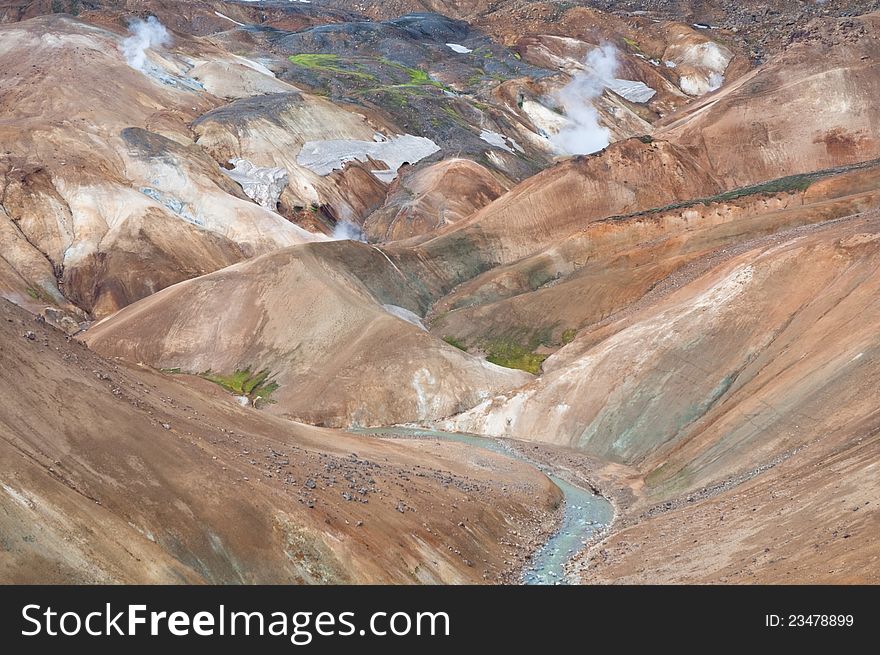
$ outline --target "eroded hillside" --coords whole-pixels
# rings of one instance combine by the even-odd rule
[[[0,171],[0,291],[3,317],[0,375],[10,392],[0,405],[7,544],[0,561],[3,579],[22,580],[39,564],[45,581],[352,582],[489,582],[518,580],[525,559],[553,527],[560,491],[532,466],[455,444],[358,437],[332,428],[415,424],[505,438],[561,475],[607,494],[618,512],[608,534],[573,557],[570,568],[581,582],[876,582],[877,573],[878,295],[880,255],[879,15],[824,5],[766,8],[698,3],[598,3],[394,1],[386,2],[66,2],[67,15],[48,2],[0,2]]]
[[[560,492],[534,468],[466,447],[407,444],[362,438],[298,424],[232,405],[207,380],[190,386],[152,370],[102,358],[6,301],[0,301],[0,378],[6,392],[0,402],[0,496],[2,500],[0,576],[5,582],[88,583],[242,583],[487,582],[516,573],[515,560],[529,551],[528,538],[553,526],[552,513]]]

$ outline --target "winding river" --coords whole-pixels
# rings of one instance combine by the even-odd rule
[[[562,491],[565,505],[563,518],[558,529],[533,556],[531,563],[522,576],[522,583],[532,585],[563,584],[570,583],[565,571],[565,564],[599,531],[606,527],[613,518],[613,508],[607,500],[591,491],[572,484],[558,477],[545,466],[525,457],[499,440],[475,435],[400,427],[388,428],[375,428],[351,430],[357,434],[386,435],[407,438],[431,439],[460,442],[524,461],[544,472]]]

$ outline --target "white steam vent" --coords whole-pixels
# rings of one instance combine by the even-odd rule
[[[335,226],[330,239],[334,241],[346,240],[366,242],[366,237],[360,228],[355,224],[345,220],[339,220]]]
[[[122,52],[129,66],[141,72],[145,72],[146,54],[147,49],[170,45],[171,37],[168,31],[155,16],[149,16],[146,20],[138,19],[132,20],[129,25],[130,35],[122,42]]]
[[[551,137],[551,143],[557,151],[568,154],[589,154],[605,148],[610,142],[610,131],[600,124],[597,110],[592,103],[601,96],[608,80],[613,79],[618,65],[616,48],[610,44],[606,44],[589,52],[585,64],[585,70],[576,74],[570,82],[558,92],[558,99],[568,119],[567,124],[556,134]]]

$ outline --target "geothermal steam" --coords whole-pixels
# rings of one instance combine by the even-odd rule
[[[610,141],[610,131],[599,123],[597,111],[592,102],[601,96],[604,89],[613,78],[617,67],[617,52],[613,45],[606,44],[591,51],[586,58],[584,70],[576,74],[572,80],[558,92],[558,98],[568,119],[567,125],[551,138],[552,145],[560,152],[576,155],[596,152],[606,147]]]
[[[356,225],[345,220],[339,220],[335,226],[330,239],[335,241],[342,240],[348,240],[366,242],[366,238],[361,229]]]
[[[145,20],[135,19],[128,25],[131,33],[122,43],[122,50],[128,65],[142,72],[145,72],[146,56],[146,50],[153,47],[169,45],[171,39],[170,34],[155,16],[150,16]]]

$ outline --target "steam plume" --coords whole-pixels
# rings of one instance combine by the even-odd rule
[[[610,44],[605,44],[589,53],[585,62],[585,70],[577,73],[571,81],[559,91],[558,98],[569,121],[567,125],[551,138],[551,143],[558,151],[568,154],[588,154],[601,150],[610,143],[610,135],[609,130],[599,123],[597,111],[593,105],[593,101],[600,97],[609,80],[613,79],[618,64],[616,48]]]
[[[170,34],[155,16],[150,16],[145,20],[135,19],[128,25],[131,33],[122,43],[122,51],[129,66],[143,72],[146,64],[146,52],[148,48],[168,45],[171,40]]]
[[[366,238],[361,229],[356,225],[345,220],[339,220],[335,226],[331,238],[333,240],[348,240],[366,242]]]

